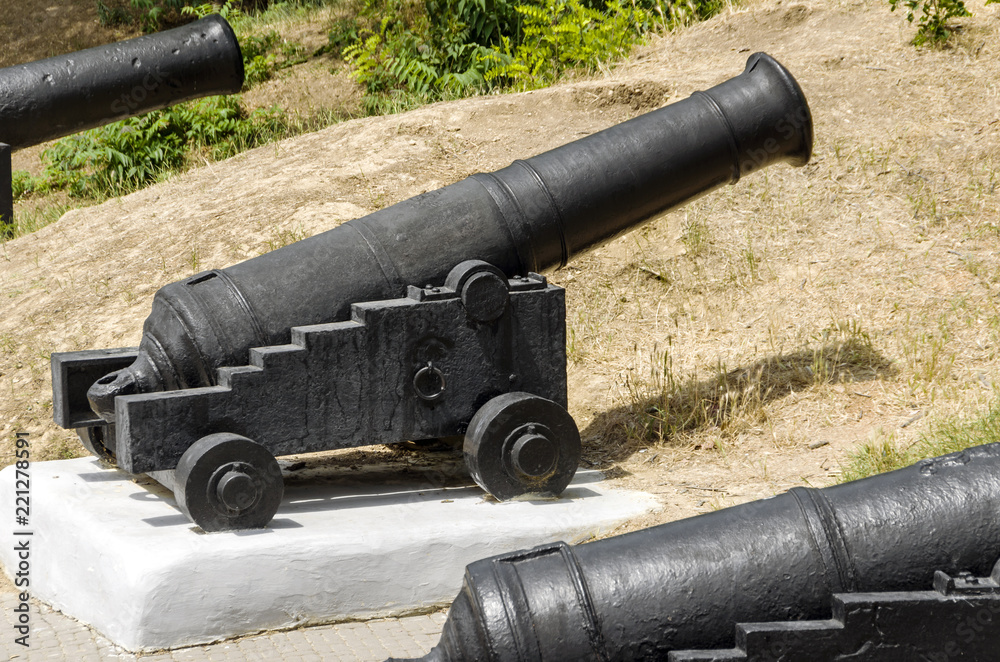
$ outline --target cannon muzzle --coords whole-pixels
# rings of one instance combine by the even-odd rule
[[[152,312],[145,324],[139,354],[132,366],[98,380],[87,394],[93,408],[106,422],[115,422],[114,399],[119,395],[214,385],[218,367],[247,364],[249,348],[289,342],[290,327],[347,320],[352,303],[404,296],[407,286],[443,282],[451,267],[468,259],[483,260],[510,276],[560,267],[577,255],[713,189],[778,161],[803,166],[811,156],[812,122],[806,99],[791,74],[770,56],[760,53],[750,56],[744,73],[687,99],[489,174],[477,174],[444,188],[414,197],[326,232],[225,269],[209,271],[161,288],[154,297]]]
[[[823,489],[794,488],[786,494],[575,547],[557,543],[478,561],[467,566],[463,588],[453,603],[439,644],[424,658],[425,662],[489,661],[494,662],[567,662],[617,660],[667,660],[670,653],[689,649],[734,648],[737,623],[829,619],[833,593],[880,592],[925,590],[935,582],[935,571],[988,575],[1000,552],[1000,444],[992,444],[929,460],[891,473]],[[909,655],[864,657],[858,650],[859,659],[918,659]],[[746,659],[738,656],[701,657],[694,655],[683,659]],[[808,659],[776,655],[762,659]]]
[[[244,79],[242,55],[235,34],[225,19],[215,14],[175,29],[28,63],[0,69],[0,141],[16,150],[199,97],[240,92]]]

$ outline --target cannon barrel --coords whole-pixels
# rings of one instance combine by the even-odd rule
[[[15,150],[199,97],[240,92],[244,79],[242,55],[235,34],[225,19],[216,14],[171,30],[28,63],[0,69],[0,141]]]
[[[161,288],[154,297],[152,312],[145,324],[138,357],[131,366],[99,379],[87,393],[92,407],[105,421],[114,422],[115,396],[215,384],[217,367],[246,364],[250,347],[288,343],[291,327],[348,319],[353,302],[401,297],[409,285],[440,284],[453,266],[470,259],[485,260],[511,277],[558,267],[576,255],[715,188],[777,161],[803,166],[809,159],[812,143],[811,115],[802,90],[787,71],[767,54],[752,54],[742,74],[692,97],[489,174],[477,174],[442,189],[425,193],[328,231],[223,270],[213,270]]]
[[[924,590],[933,584],[935,571],[988,575],[1000,552],[1000,444],[992,444],[929,460],[890,473],[822,489],[795,488],[782,495],[575,547],[558,543],[478,561],[467,566],[463,587],[452,605],[439,644],[424,658],[425,662],[488,660],[492,662],[666,660],[672,650],[734,647],[736,623],[829,619],[833,593]]]

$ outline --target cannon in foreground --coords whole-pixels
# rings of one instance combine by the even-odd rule
[[[225,19],[215,14],[175,29],[33,62],[0,69],[0,222],[12,222],[12,206],[10,152],[199,97],[239,92],[244,82],[242,54],[235,34]]]
[[[942,659],[995,660],[1000,632],[1000,566],[992,567],[1000,556],[1000,443],[932,459],[886,474],[822,489],[795,488],[782,495],[575,547],[557,543],[478,561],[467,566],[463,588],[453,603],[439,643],[423,662],[576,662],[617,660],[695,662],[850,660],[887,662]]]
[[[989,577],[979,577],[965,571],[954,576],[939,570],[934,573],[933,586],[925,590],[835,594],[831,602],[831,619],[744,623],[736,626],[736,647],[728,649],[676,651],[670,654],[668,662],[779,662],[795,660],[815,662],[911,662],[915,660],[979,662],[996,659],[1000,639],[1000,566],[999,560]]]
[[[173,487],[180,508],[208,530],[265,526],[278,507],[282,482],[274,456],[383,443],[464,435],[466,464],[478,484],[500,500],[527,493],[560,494],[575,473],[580,451],[579,432],[566,410],[564,293],[537,274],[711,190],[775,162],[805,165],[812,149],[812,124],[807,102],[792,76],[770,56],[755,53],[742,74],[707,91],[493,173],[478,174],[232,267],[205,272],[166,286],[157,293],[138,348],[53,355],[54,414],[59,425],[78,429],[87,447],[132,473],[148,473]]]

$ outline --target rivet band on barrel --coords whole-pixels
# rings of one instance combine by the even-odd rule
[[[364,223],[363,219],[358,219],[352,222],[344,224],[344,227],[349,227],[358,233],[369,248],[390,287],[394,288],[404,284],[395,264],[374,232]]]
[[[495,576],[495,582],[502,596],[502,603],[505,609],[508,622],[511,626],[510,631],[514,639],[516,649],[521,660],[541,660],[541,653],[538,647],[538,643],[533,636],[525,636],[525,630],[533,630],[533,628],[521,628],[517,617],[530,618],[531,610],[522,584],[515,565],[509,561],[518,559],[502,559],[493,565],[493,572]],[[503,653],[510,653],[505,651],[497,651]]]
[[[513,192],[507,183],[493,173],[478,173],[470,176],[486,189],[500,212],[504,228],[510,238],[520,264],[520,271],[521,275],[540,270],[533,248],[528,222]]]
[[[554,200],[548,187],[536,169],[532,166],[530,162],[523,160],[516,160],[512,163],[518,166],[525,170],[537,184],[539,190],[543,192],[551,212],[551,216],[555,221],[559,237],[561,254],[560,267],[565,267],[568,263],[568,251],[564,221],[559,207]]]
[[[795,499],[806,521],[818,552],[821,556],[831,581],[831,589],[833,593],[857,591],[855,571],[834,511],[823,493],[818,490],[796,486],[788,491]]]
[[[561,541],[559,549],[577,594],[579,603],[583,609],[585,620],[585,626],[592,649],[601,662],[610,662],[606,649],[600,625],[598,621],[598,615],[578,562],[571,547],[567,544]]]
[[[731,184],[738,182],[741,176],[741,170],[739,156],[739,147],[736,138],[736,132],[731,122],[716,100],[709,93],[702,91],[697,91],[692,94],[692,98],[696,97],[704,101],[718,118],[720,119],[727,129],[726,134],[729,141],[733,163]]]
[[[255,336],[258,340],[261,346],[269,344],[270,340],[265,333],[262,325],[256,313],[239,288],[228,273],[223,270],[213,270],[228,289],[237,305],[245,312],[247,318],[250,322]]]

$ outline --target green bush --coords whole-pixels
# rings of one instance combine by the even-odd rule
[[[14,200],[26,198],[36,193],[41,193],[45,192],[41,188],[41,179],[33,177],[26,171],[13,171],[12,176],[12,190]]]
[[[360,22],[367,25],[359,31],[355,43],[343,50],[343,57],[354,66],[352,75],[370,95],[388,94],[394,91],[403,91],[432,98],[440,98],[443,93],[475,89],[483,85],[489,39],[499,35],[501,30],[510,28],[508,14],[513,15],[513,10],[502,0],[427,0],[422,7],[402,0],[367,0],[359,13]]]
[[[416,97],[432,99],[490,89],[529,89],[548,85],[568,69],[589,69],[623,58],[646,32],[659,26],[667,29],[690,20],[708,17],[721,9],[722,0],[686,0],[677,3],[664,0],[532,0],[518,4],[503,0],[364,0],[355,28],[341,21],[330,33],[330,50],[340,50],[353,68],[352,76],[363,85],[369,97]],[[369,101],[371,107],[385,107],[383,101]]]
[[[491,83],[502,82],[503,86],[521,90],[539,88],[550,84],[566,71],[572,69],[592,70],[602,62],[618,60],[628,55],[633,45],[652,27],[655,15],[650,11],[634,4],[623,5],[621,0],[609,0],[603,12],[586,6],[579,0],[547,0],[543,6],[519,5],[515,8],[523,20],[521,41],[515,45],[512,39],[501,35],[502,51],[492,51],[485,57],[489,65],[484,78]]]
[[[971,15],[961,0],[890,0],[891,11],[895,11],[900,6],[906,7],[907,12],[906,19],[911,23],[917,20],[918,30],[912,41],[915,46],[920,46],[925,44],[940,45],[947,41],[955,29],[946,23],[951,19],[957,17],[962,17]],[[987,4],[1000,1],[1000,0],[988,0]]]
[[[244,112],[237,97],[219,97],[201,99],[119,122],[61,139],[41,155],[47,166],[41,176],[35,178],[19,172],[15,178],[15,198],[64,189],[74,197],[101,198],[126,194],[150,184],[181,168],[198,154],[220,159],[270,140],[285,130],[284,117],[277,111],[256,111],[250,114]]]
[[[100,24],[107,27],[124,26],[132,26],[137,27],[148,33],[157,31],[167,27],[171,27],[186,22],[181,13],[183,8],[191,4],[195,0],[96,0],[98,19]]]
[[[328,32],[328,43],[324,49],[328,53],[336,57],[342,57],[344,50],[358,41],[358,24],[357,17],[353,16],[343,16],[333,20],[332,26]]]

